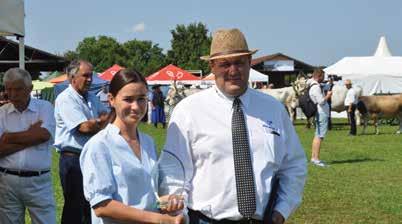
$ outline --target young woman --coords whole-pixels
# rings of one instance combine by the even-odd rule
[[[147,85],[145,79],[138,72],[131,70],[120,70],[113,78],[110,84],[109,101],[112,108],[110,119],[111,123],[107,125],[104,129],[90,139],[84,147],[80,157],[80,163],[83,174],[84,193],[92,208],[92,224],[121,223],[184,223],[183,215],[173,216],[159,213],[156,207],[156,197],[153,192],[150,173],[153,166],[156,162],[157,158],[154,142],[151,137],[138,131],[137,126],[146,112],[147,102]],[[172,212],[183,208],[183,203],[175,197],[169,197],[169,206],[166,212]]]

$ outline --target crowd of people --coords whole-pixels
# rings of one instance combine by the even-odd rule
[[[191,223],[267,223],[282,224],[300,204],[307,174],[307,160],[299,139],[283,105],[273,98],[248,87],[248,82],[252,55],[258,50],[250,50],[242,32],[237,29],[222,29],[214,33],[209,55],[201,57],[207,61],[215,77],[216,86],[187,97],[176,106],[168,124],[166,141],[163,151],[170,151],[182,162],[186,172],[186,180],[184,195],[167,195],[157,198],[152,187],[151,171],[157,162],[156,148],[152,137],[139,131],[137,126],[147,112],[148,100],[152,105],[152,122],[156,127],[160,122],[165,128],[166,122],[163,112],[163,96],[157,86],[153,91],[152,100],[148,96],[148,87],[143,75],[134,70],[124,69],[116,73],[111,81],[107,96],[109,108],[95,95],[88,91],[92,81],[93,67],[90,62],[83,60],[74,61],[66,68],[70,86],[56,97],[54,107],[48,102],[30,97],[33,83],[28,72],[22,69],[14,68],[7,71],[4,76],[5,88],[9,102],[0,108],[0,224],[24,223],[26,209],[30,215],[32,223],[56,223],[55,206],[51,176],[51,149],[53,145],[60,154],[59,173],[64,199],[61,223],[71,224],[90,223],[185,223],[185,219]],[[317,135],[313,144],[315,164],[321,163],[318,156],[320,143],[326,132],[325,124],[328,111],[325,101],[329,98],[322,95],[318,86],[310,89],[321,109],[317,115]],[[165,200],[168,206],[159,208],[154,204],[158,200]],[[315,83],[322,81],[322,74],[314,74]]]

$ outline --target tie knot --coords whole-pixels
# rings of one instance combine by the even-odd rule
[[[234,101],[233,102],[233,109],[237,111],[239,111],[240,107],[241,101],[239,97],[235,97]]]
[[[241,101],[239,97],[235,97],[233,104],[233,105],[237,105],[236,106],[241,104]]]

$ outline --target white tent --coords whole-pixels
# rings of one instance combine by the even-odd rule
[[[268,75],[265,75],[251,68],[250,71],[249,77],[249,81],[254,82],[268,82]]]
[[[20,67],[24,69],[24,38],[25,34],[24,19],[24,0],[0,0],[0,36],[16,36],[19,40],[19,53]]]
[[[269,78],[268,76],[261,73],[251,68],[250,70],[249,77],[249,81],[252,82],[268,82]],[[203,78],[204,83],[205,82],[209,82],[214,83],[215,78],[213,73],[210,73],[210,74]]]
[[[346,57],[334,64],[324,69],[326,74],[333,74],[342,76],[343,80],[347,79],[351,79],[354,84],[363,87],[363,95],[370,95],[382,93],[402,93],[402,57],[398,57],[392,56],[386,42],[385,38],[381,37],[376,51],[374,56],[362,57]]]

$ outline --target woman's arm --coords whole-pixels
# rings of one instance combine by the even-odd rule
[[[167,224],[179,224],[184,223],[184,217],[181,215],[176,216],[172,216],[165,214],[161,214],[154,212],[146,211],[128,206],[118,201],[114,200],[106,200],[98,204],[93,207],[96,216],[101,217],[109,218],[129,223],[135,222],[136,223],[150,223],[162,224],[160,223]]]

